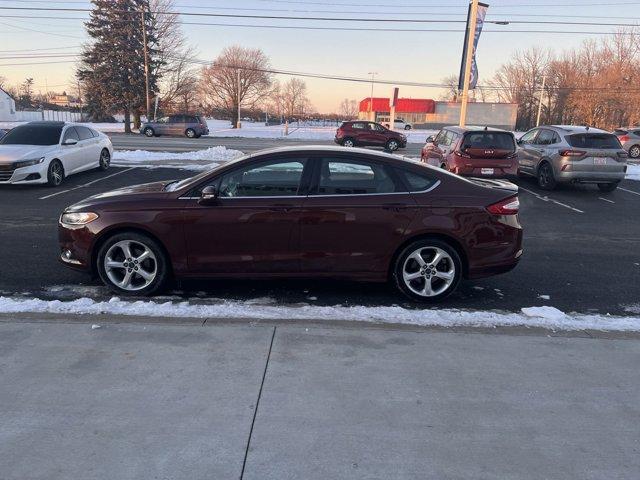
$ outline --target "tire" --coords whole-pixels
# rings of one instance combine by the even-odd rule
[[[57,158],[51,161],[47,170],[47,185],[51,187],[56,187],[60,185],[64,181],[65,177],[64,168],[62,164]]]
[[[349,148],[355,147],[355,142],[352,138],[348,137],[342,140],[342,146]]]
[[[617,189],[619,182],[615,182],[611,183],[598,183],[597,185],[600,191],[605,192],[612,192]]]
[[[149,127],[146,127],[143,132],[146,137],[151,137],[156,136],[154,131],[153,128]]]
[[[404,130],[410,130],[412,129],[411,125],[405,125]]]
[[[557,185],[553,171],[552,166],[547,162],[543,162],[539,168],[537,175],[538,185],[541,189],[545,190],[550,191],[555,189]]]
[[[440,168],[444,170],[448,171],[448,169],[446,165],[446,163],[445,165],[444,163],[440,165]]]
[[[196,138],[196,133],[194,129],[188,128],[185,132],[185,136],[189,138]]]
[[[452,293],[457,288],[462,275],[462,263],[459,255],[456,250],[447,243],[437,239],[423,239],[412,243],[402,250],[394,266],[394,280],[397,287],[402,293],[413,300],[423,302],[435,302],[443,299]],[[433,263],[437,253],[440,259]],[[422,258],[422,263],[417,259]]]
[[[150,295],[160,290],[168,280],[169,274],[168,260],[160,244],[149,236],[135,232],[124,232],[111,236],[101,246],[96,259],[96,268],[102,282],[115,293],[122,295]],[[140,261],[139,257],[144,254],[145,258]],[[147,275],[142,276],[141,271]],[[128,250],[130,257],[126,254]],[[108,261],[111,266],[107,266]]]
[[[633,145],[629,150],[629,157],[635,159],[640,158],[640,145]]]
[[[398,141],[394,139],[389,139],[391,140],[388,140],[385,146],[385,149],[390,152],[395,152],[399,147],[399,143]]]
[[[98,170],[104,171],[108,170],[110,166],[111,156],[108,150],[109,149],[104,148],[101,152],[99,161],[99,165]]]

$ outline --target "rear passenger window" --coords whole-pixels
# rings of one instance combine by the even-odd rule
[[[415,172],[401,169],[397,169],[398,174],[400,175],[405,184],[408,188],[410,192],[421,192],[427,190],[433,186],[437,181],[436,179],[429,176],[425,174],[419,174]]]
[[[536,144],[543,145],[549,145],[555,143],[555,136],[553,131],[547,130],[541,130],[537,138],[536,139]]]
[[[321,165],[320,179],[318,183],[317,194],[322,195],[346,195],[391,193],[396,191],[396,185],[384,166],[376,163],[347,161],[324,159]]]
[[[618,139],[615,135],[606,133],[587,133],[583,134],[578,134],[568,135],[566,138],[570,145],[575,148],[600,149],[620,149],[621,145]]]
[[[365,128],[365,124],[363,123],[353,123],[352,126],[353,129],[363,129]]]
[[[91,132],[87,127],[77,126],[75,128],[81,141],[93,138],[93,134]]]

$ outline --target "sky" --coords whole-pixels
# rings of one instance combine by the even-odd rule
[[[225,25],[183,25],[189,44],[194,46],[200,59],[212,60],[227,46],[236,44],[263,50],[270,59],[272,67],[283,70],[364,78],[374,71],[377,79],[424,83],[441,83],[446,76],[459,73],[465,23],[441,23],[445,21],[465,22],[468,2],[460,0],[175,0],[176,10],[187,12],[227,14],[332,17],[337,21],[286,20],[206,17],[181,17],[185,20]],[[477,51],[480,84],[490,80],[498,68],[516,51],[536,46],[557,51],[578,47],[586,38],[599,38],[604,35],[574,32],[608,32],[616,28],[602,23],[640,23],[640,1],[554,0],[490,0],[486,21],[510,21],[510,25],[485,25]],[[36,91],[74,92],[74,65],[68,57],[43,57],[78,53],[83,42],[87,41],[82,20],[89,15],[85,12],[24,11],[0,9],[0,76],[6,77],[9,85],[18,84],[28,77],[33,77]],[[360,100],[370,95],[371,84],[319,79],[305,78],[311,103],[321,113],[337,112],[344,98]],[[90,2],[85,0],[47,1],[25,0],[0,0],[0,7],[63,8],[90,8]],[[400,97],[439,99],[442,89],[430,87],[400,87]],[[258,28],[237,27],[231,24],[368,29],[359,31]],[[434,23],[364,22],[339,21],[350,18],[429,20]],[[514,21],[593,22],[597,25],[513,24]],[[393,85],[374,84],[374,96],[391,96]],[[563,33],[521,32],[517,30],[555,30]],[[409,32],[387,31],[383,29],[410,29],[431,31]],[[37,55],[41,58],[10,58]],[[290,77],[279,76],[282,82]]]

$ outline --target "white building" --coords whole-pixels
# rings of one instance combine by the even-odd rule
[[[17,120],[15,100],[5,91],[0,87],[0,121],[15,121]]]

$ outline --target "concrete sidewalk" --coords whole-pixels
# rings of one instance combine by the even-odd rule
[[[613,339],[535,335],[504,335],[323,326],[225,324],[105,324],[93,330],[90,323],[5,322],[0,323],[0,476],[1,480],[47,479],[305,479],[640,479],[640,342],[637,338]]]

